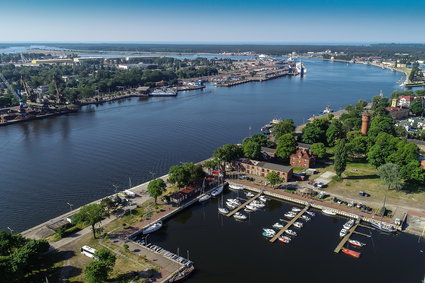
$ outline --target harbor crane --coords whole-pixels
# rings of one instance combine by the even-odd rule
[[[21,114],[22,115],[26,115],[26,109],[25,111],[26,104],[21,94],[20,88],[18,87],[16,92],[14,89],[9,83],[6,79],[2,73],[0,73],[0,78],[14,96],[18,98],[19,102],[19,111]]]
[[[21,84],[24,88],[27,94],[27,100],[29,100],[31,102],[36,102],[37,98],[37,96],[32,90],[29,86],[27,82],[24,79],[22,75],[20,81]]]

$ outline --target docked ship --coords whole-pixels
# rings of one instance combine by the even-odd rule
[[[302,62],[298,62],[297,64],[296,62],[296,68],[297,72],[301,75],[303,75],[307,73],[307,69]]]
[[[177,96],[177,90],[174,88],[157,88],[159,89],[155,89],[151,94],[150,92],[149,96],[156,97],[164,97],[173,96]]]
[[[266,134],[270,134],[271,132],[272,127],[277,124],[281,122],[283,120],[276,118],[274,119],[267,124],[265,125],[260,129],[262,133]]]

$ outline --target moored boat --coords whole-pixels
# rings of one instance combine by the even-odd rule
[[[232,210],[237,208],[239,206],[237,204],[227,201],[226,202],[226,206],[230,209]]]
[[[266,202],[269,200],[264,196],[260,196],[259,199],[261,202]]]
[[[222,214],[228,214],[230,212],[227,208],[221,207],[217,209],[219,210],[218,211]]]
[[[297,233],[295,231],[288,229],[289,230],[285,230],[285,233],[292,236],[297,236]]]
[[[303,223],[299,222],[296,222],[292,225],[295,227],[301,229],[303,227]]]
[[[143,234],[145,234],[145,235],[156,231],[159,230],[162,226],[162,221],[159,221],[150,225],[144,229],[143,230]]]
[[[348,230],[343,228],[343,230],[342,228],[339,234],[341,238],[342,237],[343,237],[347,235],[348,231]]]
[[[267,231],[263,231],[262,235],[268,238],[271,238],[275,236],[275,232],[274,231],[272,232]]]
[[[240,220],[246,220],[247,218],[247,216],[239,212],[236,212],[233,216],[235,219]]]
[[[211,196],[215,197],[222,193],[223,191],[223,186],[219,186],[217,187],[212,191],[211,192]]]
[[[279,241],[286,244],[290,243],[291,240],[292,239],[286,236],[282,236],[278,238]]]
[[[281,223],[277,222],[275,224],[274,223],[272,227],[278,229],[284,228],[283,227],[283,225]]]
[[[294,213],[288,212],[284,214],[285,217],[289,218],[293,218],[297,215]]]
[[[208,200],[212,197],[211,196],[210,194],[205,194],[201,196],[198,201],[201,202],[203,202]]]
[[[345,248],[342,248],[342,252],[353,257],[358,258],[360,257],[361,253]]]
[[[311,218],[305,215],[302,215],[301,218],[302,219],[305,221],[310,221],[311,219]]]
[[[308,211],[306,213],[311,216],[314,217],[316,214],[314,212]]]
[[[348,240],[349,243],[354,246],[358,247],[362,247],[366,245],[365,243],[360,242],[356,240],[350,240],[352,239]]]
[[[397,229],[392,225],[381,222],[372,222],[371,225],[375,228],[376,228],[381,231],[389,233],[393,233],[397,231]]]
[[[292,209],[292,211],[297,212],[301,211],[301,209],[297,207],[292,207],[291,211]]]
[[[328,209],[322,209],[322,213],[323,213],[327,215],[333,216],[336,215],[336,212],[332,210]]]
[[[235,190],[243,190],[244,188],[244,187],[240,185],[230,184],[229,183],[229,188]]]
[[[245,193],[247,197],[251,198],[255,196],[254,195],[252,192],[247,192]]]
[[[355,220],[351,219],[343,225],[343,228],[347,230],[349,230],[352,226],[353,228],[354,222],[354,221]]]

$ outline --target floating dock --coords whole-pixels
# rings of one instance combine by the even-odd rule
[[[286,230],[296,222],[309,208],[310,206],[308,205],[302,210],[291,220],[279,231],[278,231],[274,237],[269,240],[272,243],[276,241],[284,232]]]
[[[335,249],[334,251],[335,253],[339,253],[340,251],[349,239],[353,233],[357,228],[359,225],[359,223],[357,223],[352,227],[350,228],[348,233],[347,235],[343,237],[341,241]]]
[[[243,208],[250,203],[256,199],[263,194],[262,193],[261,191],[260,193],[259,193],[250,199],[245,202],[240,206],[235,209],[227,214],[226,216],[230,217],[231,216]]]

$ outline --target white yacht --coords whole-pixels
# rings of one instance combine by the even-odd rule
[[[235,190],[243,190],[244,188],[244,187],[240,185],[230,184],[229,183],[229,188]]]
[[[277,222],[275,224],[274,223],[272,227],[278,229],[284,228],[283,227],[283,225],[281,223]]]
[[[247,216],[239,212],[236,212],[233,216],[235,219],[240,220],[246,220],[247,218]]]
[[[226,208],[221,207],[219,208],[218,209],[219,213],[224,214],[228,214],[230,211]]]
[[[143,233],[144,235],[154,232],[158,230],[163,226],[162,221],[159,221],[150,225],[144,229],[143,228]]]
[[[223,186],[219,186],[217,187],[212,191],[211,192],[211,196],[215,197],[222,193],[223,191]]]
[[[299,222],[296,222],[292,225],[295,227],[301,229],[303,227],[303,223]]]
[[[210,194],[205,194],[201,196],[198,201],[201,202],[203,202],[208,200],[212,197],[211,196]]]

